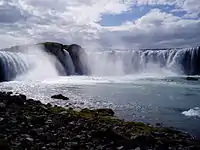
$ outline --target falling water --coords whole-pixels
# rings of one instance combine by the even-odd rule
[[[36,79],[54,77],[62,75],[75,75],[79,74],[75,71],[80,69],[84,72],[80,75],[103,76],[119,76],[139,74],[156,74],[175,75],[173,74],[182,75],[200,75],[200,48],[186,49],[177,49],[155,50],[148,50],[116,51],[111,51],[87,52],[87,57],[80,57],[79,61],[76,60],[78,56],[71,56],[67,50],[63,49],[62,53],[49,55],[51,53],[46,53],[42,48],[38,47],[32,47],[25,50],[15,51],[0,51],[0,68],[1,72],[0,76],[2,81],[17,80]]]
[[[200,66],[200,48],[193,49],[180,49],[158,50],[144,50],[122,51],[105,51],[93,53],[88,53],[89,59],[92,75],[101,75],[105,76],[110,75],[114,76],[131,74],[150,73],[178,74],[195,75],[200,73],[199,64]]]
[[[12,51],[14,52],[8,51],[0,51],[0,59],[1,79],[2,81],[19,80],[34,80],[46,78],[59,76],[61,74],[59,73],[64,74],[64,70],[62,66],[54,56],[50,55],[43,50],[38,47],[32,47],[25,50],[18,52]]]

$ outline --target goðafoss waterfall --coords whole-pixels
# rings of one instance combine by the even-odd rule
[[[80,75],[103,76],[119,76],[137,74],[143,73],[160,72],[160,70],[164,70],[170,72],[181,75],[200,75],[200,47],[195,48],[181,49],[149,50],[134,50],[118,51],[120,50],[109,51],[87,52],[87,49],[84,49],[80,46],[75,44],[69,45],[64,45],[57,43],[52,43],[48,42],[48,43],[39,44],[35,46],[19,46],[6,49],[2,49],[0,52],[0,81],[8,81],[18,79],[22,80],[27,77],[31,79],[43,77],[42,78],[53,76]]]

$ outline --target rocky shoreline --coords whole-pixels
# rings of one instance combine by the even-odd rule
[[[155,127],[137,122],[126,122],[115,117],[114,116],[114,112],[110,109],[99,109],[95,110],[83,109],[79,112],[75,111],[72,109],[67,109],[49,104],[45,105],[38,101],[31,99],[27,99],[25,95],[15,95],[11,92],[0,92],[0,150],[19,149],[29,149],[33,150],[48,149],[48,150],[59,149],[65,150],[66,149],[85,150],[83,149],[96,150],[114,149],[121,150],[135,149],[137,150],[156,149],[160,150],[171,149],[178,149],[182,150],[187,149],[191,149],[196,150],[200,149],[200,141],[195,139],[188,135],[175,130],[163,127]]]

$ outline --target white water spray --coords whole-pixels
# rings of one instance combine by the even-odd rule
[[[151,50],[147,51],[115,51],[93,52],[89,52],[88,54],[91,73],[94,76],[114,76],[135,75],[143,75],[148,76],[146,75],[161,76],[159,75],[166,76],[173,76],[179,74],[181,74],[181,71],[179,62],[181,55],[179,58],[180,53],[176,51],[175,50],[170,52],[166,51],[156,51]]]
[[[61,65],[55,57],[43,51],[42,47],[36,46],[32,46],[25,50],[24,51],[24,52],[27,56],[27,63],[31,64],[30,65],[30,67],[27,73],[21,75],[16,78],[15,80],[42,80],[48,78],[56,77],[59,76],[59,73],[57,69],[55,68],[57,67],[56,64],[58,64],[60,68],[61,66]]]

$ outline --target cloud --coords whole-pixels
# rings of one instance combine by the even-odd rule
[[[106,36],[104,36],[105,42],[109,39],[114,39],[113,42],[119,43],[121,42],[126,44],[124,45],[129,45],[129,47],[155,48],[170,47],[185,47],[196,46],[199,44],[200,38],[200,21],[198,20],[184,19],[162,11],[158,9],[153,9],[148,13],[144,16],[135,21],[131,22],[127,22],[120,26],[114,27],[110,27],[106,28],[107,31]]]
[[[66,43],[78,43],[86,47],[92,45],[97,44],[104,47],[173,47],[196,46],[200,38],[200,22],[198,18],[199,17],[200,7],[199,0],[103,0],[99,1],[95,0],[74,0],[72,1],[64,0],[0,0],[0,41],[5,43],[0,45],[8,46],[17,43],[23,44],[23,39],[30,39],[27,41],[56,41]],[[161,5],[174,6],[177,11],[185,11],[186,13],[183,18],[174,15],[168,12],[164,12],[159,9],[153,9],[142,17],[136,20],[130,20],[123,23],[122,25],[118,26],[107,27],[103,26],[99,23],[103,15],[108,14],[119,14],[130,11],[136,7],[145,6],[143,5],[154,6]],[[6,38],[10,40],[5,40]]]
[[[167,5],[174,6],[178,9],[177,10],[181,11],[185,11],[187,14],[185,15],[192,17],[196,17],[196,18],[200,16],[200,1],[198,0],[136,0],[135,3],[135,5],[139,6],[144,5]]]

